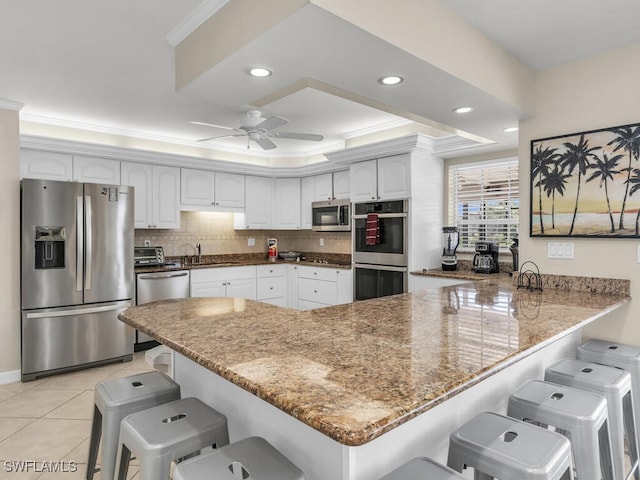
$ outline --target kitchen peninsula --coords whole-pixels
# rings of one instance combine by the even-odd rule
[[[507,394],[528,378],[540,378],[545,367],[561,357],[572,355],[579,340],[581,327],[626,304],[630,296],[546,290],[538,293],[515,289],[503,276],[491,276],[485,280],[302,312],[237,298],[197,298],[164,301],[130,308],[120,315],[120,319],[175,350],[175,379],[181,384],[183,396],[198,396],[228,416],[231,441],[250,435],[263,435],[304,471],[308,480],[375,480],[415,455],[427,455],[444,462],[449,433],[473,415],[484,410],[504,411]]]

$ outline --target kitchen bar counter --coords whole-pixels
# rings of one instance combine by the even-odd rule
[[[563,337],[628,302],[629,296],[590,294],[552,290],[537,292],[516,289],[501,276],[488,276],[485,280],[302,312],[237,298],[196,298],[163,301],[130,308],[119,315],[121,320],[168,346],[180,354],[265,401],[346,447],[364,445]]]

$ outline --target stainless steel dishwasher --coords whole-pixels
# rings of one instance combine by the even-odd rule
[[[136,275],[136,304],[138,305],[155,301],[176,298],[188,298],[190,291],[189,270],[176,270],[150,273],[140,273]],[[138,351],[153,347],[158,344],[152,338],[141,332],[136,331],[136,344],[134,349]]]

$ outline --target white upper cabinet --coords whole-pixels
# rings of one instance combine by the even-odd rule
[[[350,165],[351,191],[351,200],[354,202],[367,202],[376,201],[378,197],[377,178],[378,174],[377,165],[377,160],[370,160],[356,163]]]
[[[247,175],[245,178],[245,187],[246,191],[245,200],[245,209],[244,216],[240,215],[236,215],[234,219],[234,228],[257,229],[267,229],[272,228],[273,224],[274,186],[274,179],[269,177],[260,177]],[[238,220],[244,217],[244,222]]]
[[[411,159],[410,154],[402,154],[378,159],[378,195],[380,200],[388,200],[409,198],[411,193],[410,164]]]
[[[314,175],[314,200],[317,201],[329,200],[333,199],[333,179],[331,173]]]
[[[119,185],[121,180],[120,161],[94,157],[78,156],[73,156],[73,181],[82,182]]]
[[[356,202],[366,202],[410,198],[410,154],[403,154],[379,159],[355,163],[350,166],[351,192],[351,201]]]
[[[180,172],[178,168],[161,166],[153,166],[153,207],[153,228],[167,229],[180,228],[180,213],[179,209],[180,193]]]
[[[72,155],[60,153],[42,151],[36,150],[22,149],[20,152],[20,178],[31,178],[64,181],[72,181],[73,177],[73,160]]]
[[[350,199],[350,170],[342,170],[344,171],[333,172],[333,195],[335,199]]]
[[[314,201],[321,201],[348,198],[350,197],[350,175],[349,170],[344,170],[344,171],[322,174],[314,176]]]
[[[209,171],[185,168],[181,168],[181,205],[185,206],[199,206],[208,207],[214,204],[215,200],[215,176],[213,171]]]
[[[180,228],[179,202],[180,198],[180,172],[179,168],[128,162],[121,162],[121,184],[133,186],[135,194],[134,211],[134,222],[135,228],[146,228],[171,229]]]
[[[279,229],[300,229],[301,190],[299,178],[275,178],[274,228]]]
[[[244,196],[245,186],[244,175],[185,168],[181,168],[181,206],[186,210],[202,209],[213,210],[218,208],[241,209],[244,205]]]
[[[215,172],[215,207],[221,207],[240,208],[244,207],[245,201],[245,175],[220,172]]]
[[[301,192],[300,195],[300,210],[301,208],[300,217],[300,229],[312,229],[312,202],[315,200],[314,195],[314,177],[304,177],[300,179]]]

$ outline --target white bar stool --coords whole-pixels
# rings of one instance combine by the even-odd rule
[[[450,468],[444,466],[433,460],[426,457],[417,457],[404,464],[383,477],[379,480],[463,480],[466,478]]]
[[[102,447],[100,471],[102,479],[113,479],[115,471],[115,466],[121,420],[127,415],[180,398],[180,386],[161,372],[153,371],[122,378],[104,381],[96,385],[94,396],[94,408],[86,476],[86,480],[92,480],[96,472],[96,464],[99,446],[102,442]]]
[[[614,480],[613,463],[608,423],[607,402],[603,396],[589,391],[553,384],[537,380],[530,380],[510,395],[507,412],[508,416],[529,422],[557,428],[571,440],[576,476],[582,480]]]
[[[578,360],[566,359],[546,369],[545,374],[545,381],[590,391],[603,395],[607,401],[613,460],[614,474],[616,479],[625,479],[627,475],[635,471],[637,476],[638,451],[631,386],[631,378],[628,372],[616,368]],[[625,437],[632,466],[627,474],[625,465]]]
[[[485,412],[476,416],[451,434],[447,465],[460,473],[467,467],[474,467],[474,479],[481,480],[494,478],[503,479],[534,480],[573,479],[571,445],[567,438],[559,434],[522,421],[490,412]]]
[[[179,463],[174,471],[173,480],[235,480],[239,479],[260,480],[305,480],[304,473],[263,438],[259,437],[249,437],[218,449],[214,451]]]
[[[636,431],[640,432],[640,347],[631,346],[618,343],[614,343],[596,339],[592,339],[577,347],[577,358],[581,360],[616,367],[628,371],[631,376],[632,389],[634,401],[634,411],[636,415]]]
[[[133,454],[141,464],[138,476],[141,480],[168,480],[171,462],[199,453],[202,449],[211,446],[222,446],[229,443],[226,417],[222,414],[195,398],[190,397],[148,409],[125,417],[121,424],[117,462],[118,468],[116,480],[126,480],[130,459]]]

